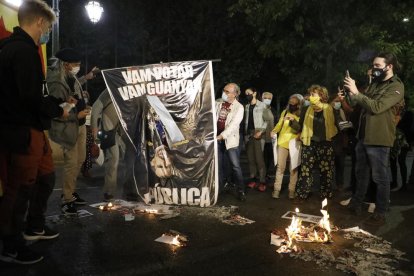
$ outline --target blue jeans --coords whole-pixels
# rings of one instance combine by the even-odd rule
[[[240,164],[239,151],[238,147],[232,148],[227,150],[224,141],[218,141],[218,159],[219,181],[219,189],[222,190],[224,185],[224,181],[225,159],[226,156],[229,162],[230,168],[233,174],[236,186],[238,190],[244,192],[245,189],[244,184],[242,172]]]
[[[356,151],[356,164],[355,173],[357,181],[356,190],[352,198],[351,205],[359,209],[365,197],[370,181],[371,176],[377,188],[376,197],[376,205],[375,212],[381,214],[385,214],[389,206],[390,192],[389,156],[391,148],[383,146],[374,146],[364,145],[362,141],[358,141],[355,151]]]

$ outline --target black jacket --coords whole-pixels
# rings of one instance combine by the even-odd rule
[[[15,27],[12,35],[0,42],[0,125],[25,126],[34,128],[40,130],[46,130],[50,128],[52,118],[61,116],[64,110],[59,106],[60,100],[50,96],[44,96],[43,89],[45,81],[41,60],[39,53],[39,48],[28,34],[24,30],[19,27]]]

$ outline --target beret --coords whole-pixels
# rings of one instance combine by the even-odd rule
[[[75,62],[80,62],[81,60],[82,59],[80,54],[75,50],[71,48],[64,48],[60,50],[55,54],[55,57],[65,62],[70,62],[68,63]]]

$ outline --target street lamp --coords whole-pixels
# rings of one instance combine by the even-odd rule
[[[100,19],[104,10],[103,11],[103,7],[100,5],[99,1],[89,1],[87,5],[85,5],[85,8],[88,14],[90,21],[94,24],[96,24]],[[88,38],[86,38],[86,53],[85,57],[86,59],[85,65],[85,69],[87,72],[88,64]],[[86,90],[88,90],[88,84],[86,81]]]
[[[22,4],[22,0],[6,0],[6,2],[16,7],[18,7]]]
[[[104,11],[103,8],[98,1],[89,1],[85,8],[92,23],[97,23],[100,19],[103,12]]]

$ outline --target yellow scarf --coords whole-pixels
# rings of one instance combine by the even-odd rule
[[[327,141],[331,141],[332,137],[336,135],[338,131],[335,125],[335,120],[333,111],[332,107],[328,104],[320,103],[317,108],[321,108],[322,110],[325,122],[326,138]],[[313,136],[313,131],[314,109],[312,105],[307,109],[304,119],[301,135],[301,139],[304,145],[310,146],[311,137]]]

